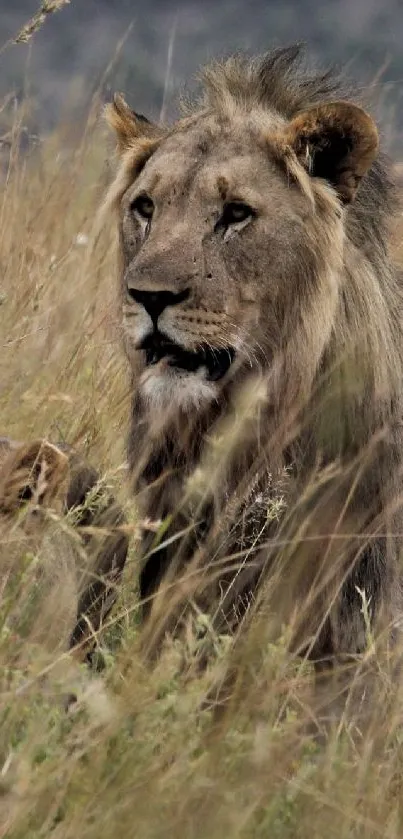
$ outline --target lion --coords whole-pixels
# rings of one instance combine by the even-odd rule
[[[25,501],[33,502],[24,523],[28,528],[32,523],[32,514],[39,508],[50,508],[60,513],[63,505],[63,498],[67,491],[69,475],[69,464],[67,455],[46,440],[35,440],[30,443],[21,443],[6,437],[0,437],[0,513],[4,519],[17,515]]]
[[[395,209],[393,190],[374,119],[344,88],[336,73],[306,70],[300,46],[290,46],[253,59],[238,56],[209,65],[202,73],[203,95],[171,126],[159,126],[133,111],[119,93],[107,107],[106,117],[117,138],[118,169],[103,209],[116,208],[119,239],[119,287],[125,350],[130,366],[132,394],[128,454],[134,490],[144,522],[139,580],[145,650],[150,652],[177,623],[182,607],[210,613],[218,632],[239,627],[274,576],[296,622],[295,647],[316,661],[358,654],[365,649],[369,626],[392,626],[401,607],[398,568],[402,444],[403,320],[401,276],[388,253],[388,227]]]
[[[26,587],[27,607],[34,593],[39,598],[38,619],[40,640],[57,648],[64,647],[73,651],[79,660],[92,660],[98,633],[113,605],[127,556],[128,542],[123,511],[100,481],[98,473],[74,450],[65,444],[54,445],[45,439],[21,442],[0,436],[0,523],[4,553],[2,560],[2,589],[5,597],[9,596],[8,587],[15,577],[26,572],[26,556],[38,554],[41,562],[33,564],[32,582]],[[14,624],[24,617],[24,601],[15,605]]]

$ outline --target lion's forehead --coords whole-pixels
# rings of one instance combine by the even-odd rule
[[[262,178],[268,180],[279,174],[275,162],[270,160],[269,149],[264,147],[264,143],[252,143],[248,133],[239,131],[232,133],[228,128],[219,130],[208,124],[200,129],[196,126],[189,130],[171,134],[163,141],[144,169],[141,177],[144,187],[147,183],[157,192],[163,193],[174,187],[184,195],[194,191],[207,196],[222,196],[223,182],[234,195],[239,192],[239,198],[245,190],[255,186],[257,191],[261,188]]]

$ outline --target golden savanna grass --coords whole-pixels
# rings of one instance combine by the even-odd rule
[[[125,483],[125,437],[129,408],[128,377],[119,343],[119,325],[115,304],[116,280],[114,219],[107,220],[96,248],[89,247],[93,224],[109,179],[109,146],[95,102],[84,131],[78,137],[62,127],[27,158],[18,155],[19,114],[13,126],[11,150],[2,175],[0,211],[0,418],[0,431],[20,440],[42,438],[76,445],[100,471],[125,507],[133,538],[123,589],[101,640],[106,666],[102,673],[91,673],[67,654],[57,630],[70,593],[62,569],[68,564],[70,540],[76,539],[71,524],[50,510],[43,538],[26,532],[20,518],[2,527],[0,594],[0,836],[16,839],[110,839],[117,836],[144,839],[248,839],[399,838],[403,833],[403,695],[396,665],[399,651],[385,655],[368,630],[368,651],[355,665],[352,685],[326,728],[320,724],[322,706],[344,681],[318,687],[314,696],[312,667],[286,652],[291,626],[285,623],[274,636],[269,618],[256,616],[238,645],[223,637],[211,637],[207,619],[201,614],[199,631],[168,645],[154,669],[145,666],[139,651],[136,607],[136,512]],[[231,700],[218,715],[203,701],[229,672],[233,674]],[[189,667],[194,650],[208,637],[211,662],[202,676]],[[357,715],[357,705],[363,702],[363,674],[371,674],[365,725]],[[58,579],[57,598],[40,584],[42,566]],[[65,697],[74,692],[79,700],[65,713]]]

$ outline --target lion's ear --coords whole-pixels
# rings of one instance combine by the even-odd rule
[[[154,138],[158,136],[159,130],[157,126],[151,122],[144,116],[133,111],[126,102],[122,94],[116,93],[113,98],[113,102],[107,105],[105,109],[105,117],[109,125],[116,133],[119,153],[122,153],[133,145],[137,139],[145,137]]]
[[[344,203],[350,203],[353,199],[361,179],[369,169],[377,154],[379,141],[377,129],[371,117],[360,107],[344,101],[338,101],[314,106],[298,114],[290,123],[287,130],[287,143],[292,146],[299,160],[313,177],[319,177],[326,180],[333,186]]]

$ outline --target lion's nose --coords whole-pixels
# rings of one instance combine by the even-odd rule
[[[157,291],[146,291],[133,288],[129,288],[128,293],[133,300],[143,306],[155,324],[161,314],[167,306],[174,306],[186,300],[189,296],[189,288],[177,293],[165,290]]]

